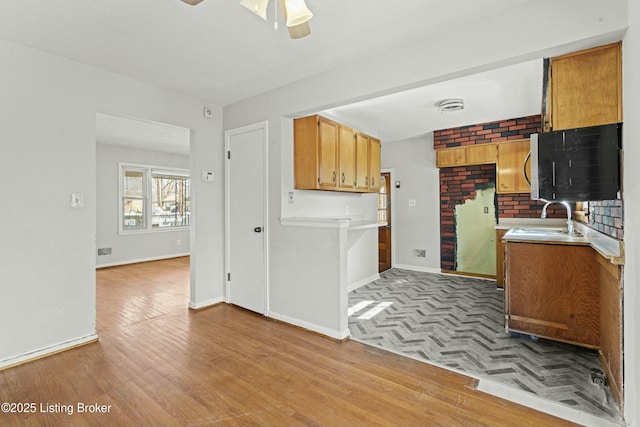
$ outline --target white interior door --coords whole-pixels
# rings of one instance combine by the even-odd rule
[[[227,155],[226,166],[226,232],[227,298],[228,302],[265,315],[267,307],[266,297],[267,293],[266,248],[267,239],[266,220],[266,196],[267,181],[266,167],[267,123],[263,122],[241,128],[230,130],[225,133]]]

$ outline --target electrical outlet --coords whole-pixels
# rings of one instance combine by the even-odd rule
[[[182,244],[182,243],[181,239],[177,239],[176,241],[176,245],[179,246],[183,245]]]
[[[345,206],[345,215],[348,215],[346,216],[350,215],[350,208],[349,206]]]
[[[292,191],[288,192],[288,203],[294,203],[294,193],[295,192]]]
[[[408,203],[409,207],[415,207],[416,205],[416,200],[414,199],[409,199]]]

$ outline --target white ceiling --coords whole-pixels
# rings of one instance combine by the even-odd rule
[[[297,40],[289,40],[281,14],[279,31],[273,29],[273,0],[268,9],[268,22],[263,21],[241,5],[239,0],[206,0],[198,6],[189,6],[178,0],[2,0],[0,19],[0,37],[21,44],[221,105],[226,105],[330,69],[341,63],[372,55],[430,37],[436,42],[448,29],[533,0],[403,0],[399,2],[384,0],[305,0],[315,16],[310,22],[311,36]],[[424,134],[436,129],[540,113],[542,64],[535,61],[333,109],[326,113],[382,138],[386,142]],[[138,140],[147,147],[150,132],[159,126],[111,117],[98,118],[98,139],[103,140]],[[438,100],[452,97],[465,98],[466,108],[461,112],[439,114],[433,104]],[[136,126],[129,133],[125,129],[125,124]],[[160,140],[172,130],[161,130]]]
[[[363,128],[379,137],[384,143],[423,135],[435,130],[533,115],[541,113],[543,62],[539,59],[430,85],[324,111],[323,113],[355,128]],[[466,106],[461,111],[440,112],[435,105],[438,101],[450,98],[462,98]]]

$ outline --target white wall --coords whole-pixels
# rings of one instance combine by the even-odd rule
[[[190,233],[188,229],[166,229],[144,233],[118,234],[119,206],[119,162],[131,163],[170,168],[190,169],[189,156],[154,151],[144,150],[109,144],[98,143],[96,154],[96,170],[97,174],[96,185],[96,242],[97,248],[111,248],[113,252],[109,255],[96,255],[96,266],[124,264],[146,260],[168,258],[188,254]]]
[[[96,112],[172,124],[192,129],[191,171],[212,170],[222,177],[223,159],[221,107],[213,106],[214,118],[209,120],[202,118],[203,102],[8,42],[0,40],[0,94],[0,180],[3,184],[2,211],[6,214],[0,224],[0,326],[0,367],[93,338],[96,330],[95,301],[96,206]],[[210,184],[193,183],[193,227],[191,231],[191,247],[199,256],[191,258],[192,282],[191,304],[195,306],[207,301],[221,300],[224,288],[223,249],[223,188],[221,180]],[[85,208],[72,210],[69,202],[71,192],[84,194]]]
[[[392,216],[394,220],[392,229],[394,249],[393,265],[400,268],[408,268],[426,271],[440,271],[440,221],[439,198],[439,173],[436,167],[436,155],[433,146],[433,133],[425,136],[382,144],[381,159],[382,168],[393,169],[394,173],[392,188],[396,181],[400,181],[400,188],[393,188],[393,207]],[[423,249],[427,252],[425,258],[414,256],[413,249]],[[409,206],[409,200],[416,200],[415,206]]]
[[[640,279],[638,262],[640,258],[640,189],[640,169],[637,164],[640,160],[640,120],[640,85],[637,78],[640,73],[640,6],[638,1],[630,1],[628,14],[630,27],[623,41],[623,104],[624,110],[623,141],[624,157],[623,174],[624,223],[625,231],[624,301],[624,330],[625,418],[629,425],[640,426],[640,406],[637,399],[640,394],[640,323]]]

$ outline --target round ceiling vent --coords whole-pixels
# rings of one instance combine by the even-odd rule
[[[456,111],[464,109],[464,100],[460,98],[452,98],[446,99],[436,102],[435,105],[441,113],[446,112]]]

